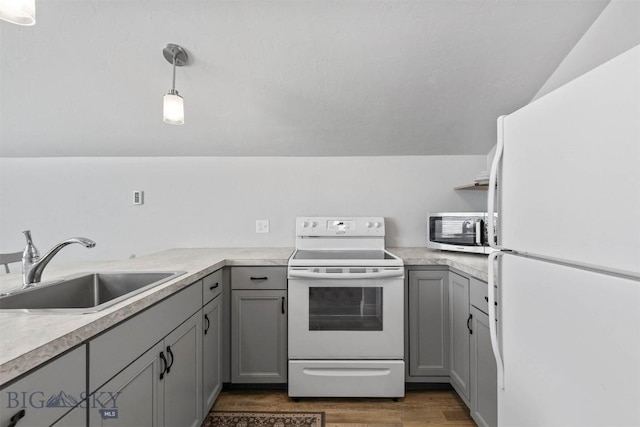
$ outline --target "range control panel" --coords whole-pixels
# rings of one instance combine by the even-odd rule
[[[385,223],[383,217],[300,217],[296,219],[296,236],[301,237],[320,237],[333,236],[356,237],[370,236],[385,237]]]

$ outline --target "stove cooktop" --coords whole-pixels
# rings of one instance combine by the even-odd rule
[[[330,260],[334,259],[339,260],[369,260],[392,259],[396,258],[387,252],[380,250],[298,250],[293,256],[294,259],[303,260],[315,259],[326,260]]]
[[[318,265],[360,265],[399,266],[403,265],[402,260],[385,250],[302,250],[298,249],[291,257],[289,261],[289,265],[307,266]]]

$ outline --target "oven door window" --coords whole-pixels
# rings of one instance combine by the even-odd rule
[[[383,289],[379,287],[309,287],[309,331],[383,331]]]

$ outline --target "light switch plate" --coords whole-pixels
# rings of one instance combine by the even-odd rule
[[[256,233],[269,233],[269,220],[256,220]]]

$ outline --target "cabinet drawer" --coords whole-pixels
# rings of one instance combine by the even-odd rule
[[[288,365],[289,369],[288,394],[293,397],[314,397],[321,396],[344,397],[401,397],[405,396],[404,371],[404,362],[397,360],[383,360],[351,361],[347,362],[343,361],[291,360]]]
[[[474,306],[486,314],[488,314],[488,292],[487,283],[471,277],[470,288],[470,302],[472,306]]]
[[[283,289],[287,289],[286,267],[232,267],[231,274],[232,289]]]
[[[223,282],[223,270],[219,269],[213,273],[203,278],[203,306],[217,296],[222,292]]]

